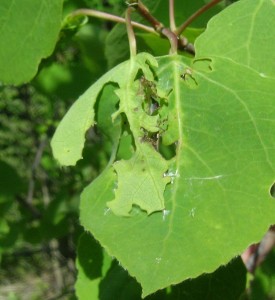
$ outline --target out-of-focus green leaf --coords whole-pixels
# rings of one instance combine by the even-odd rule
[[[270,299],[275,299],[275,249],[268,254],[268,255],[262,264],[256,269],[255,273],[254,278],[251,282],[250,293],[249,292],[251,300]]]
[[[170,45],[168,40],[164,38],[161,38],[154,34],[149,33],[137,32],[136,35],[138,47],[139,51],[152,53],[156,56],[161,56],[166,55],[169,53]],[[194,42],[199,35],[204,31],[204,29],[198,28],[187,28],[184,33],[184,35],[188,40],[189,43],[194,43]]]
[[[103,51],[106,32],[96,25],[88,24],[81,28],[73,35],[67,30],[62,30],[62,38],[57,45],[55,52],[55,60],[51,57],[43,67],[35,78],[33,83],[37,89],[51,99],[55,100],[60,99],[70,101],[77,98],[81,94],[103,73],[106,71],[106,63],[105,58],[101,55]]]
[[[101,95],[100,93],[98,104],[96,109],[97,113],[96,120],[99,129],[112,143],[116,148],[120,139],[121,133],[122,121],[120,116],[113,120],[112,119],[112,114],[116,112],[119,101],[119,97],[115,94],[115,90],[118,88],[117,85],[110,84],[106,84],[103,89]]]
[[[88,22],[88,17],[83,15],[74,16],[70,15],[69,15],[63,20],[63,25],[61,26],[65,29],[74,29],[84,25]]]
[[[22,180],[14,168],[5,162],[4,161],[0,161],[0,203],[2,199],[4,202],[6,198],[7,197],[12,196],[23,191],[24,187],[23,181]]]
[[[9,232],[9,227],[7,221],[1,218],[0,221],[0,237],[1,237]]]
[[[100,287],[99,299],[105,300],[112,299],[116,299],[125,300],[129,299],[134,300],[141,300],[141,289],[140,285],[136,282],[134,278],[131,278],[125,270],[115,261],[113,261],[112,265],[105,276],[100,283],[99,287]]]
[[[240,299],[240,296],[244,293],[246,285],[246,269],[240,257],[234,259],[228,264],[219,268],[214,272],[209,274],[204,274],[194,279],[189,279],[180,284],[171,287],[171,292],[169,295],[168,299],[173,300],[182,300],[180,299],[189,300],[222,300],[220,299],[229,300],[233,300]]]
[[[75,286],[76,290],[76,294],[79,300],[94,299],[99,299],[99,288],[100,280],[106,275],[107,271],[111,265],[112,260],[110,256],[104,252],[100,245],[91,235],[87,233],[83,233],[79,240],[77,254],[77,259],[76,264],[78,272],[77,280]]]

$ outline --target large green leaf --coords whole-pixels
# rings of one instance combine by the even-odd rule
[[[81,237],[78,249],[79,256],[78,261],[78,279],[76,285],[76,291],[79,300],[85,300],[89,298],[105,300],[115,299],[126,300],[130,299],[137,300],[142,299],[141,294],[141,287],[134,278],[130,277],[127,271],[122,268],[114,259],[107,273],[106,268],[110,263],[110,259],[106,262],[105,253],[102,265],[102,256],[98,248],[99,244],[96,244],[92,237],[86,235],[86,239]],[[204,274],[195,279],[187,280],[180,284],[159,291],[144,298],[147,300],[195,300],[234,300],[239,299],[245,289],[246,283],[246,269],[240,257],[231,260],[228,265],[219,267],[214,273],[208,274]],[[80,254],[83,258],[80,263]],[[101,276],[101,282],[98,282],[100,278]],[[101,264],[101,271],[99,270]]]
[[[0,3],[0,33],[1,37],[0,42],[0,78],[4,83],[13,84],[20,84],[28,81],[33,78],[37,71],[40,61],[51,54],[55,46],[61,25],[62,9],[63,0],[58,0],[54,1],[48,0],[2,0]]]
[[[81,207],[81,221],[85,228],[92,232],[109,253],[117,258],[123,267],[143,285],[143,296],[165,287],[216,269],[219,265],[227,263],[231,258],[240,253],[251,243],[259,240],[267,228],[275,219],[275,203],[270,194],[270,188],[274,181],[275,167],[275,141],[273,136],[275,131],[274,115],[275,73],[274,69],[275,56],[272,50],[272,38],[275,34],[275,6],[272,0],[252,1],[244,0],[230,7],[212,20],[205,33],[196,42],[197,60],[191,68],[187,66],[189,61],[177,55],[158,59],[159,67],[155,69],[159,87],[170,92],[168,98],[168,108],[175,113],[168,115],[168,129],[163,137],[165,144],[177,143],[176,156],[165,175],[171,177],[171,183],[167,185],[164,193],[165,211],[148,215],[139,210],[130,218],[120,218],[107,209],[107,203],[114,198],[117,176],[113,169],[108,169],[83,192]],[[228,42],[228,51],[224,45]]]

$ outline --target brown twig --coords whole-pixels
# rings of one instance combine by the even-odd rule
[[[84,15],[94,17],[102,19],[107,20],[118,23],[124,23],[125,25],[126,21],[125,18],[124,18],[107,13],[91,9],[78,9],[71,14],[72,18],[73,16]],[[157,33],[152,27],[148,26],[142,24],[137,22],[131,21],[132,26],[141,29],[150,33],[152,33],[157,34]]]
[[[143,4],[141,0],[134,0],[130,1],[129,8],[135,8],[140,15],[151,24],[152,27],[144,25],[140,23],[132,21],[130,23],[133,27],[141,29],[145,31],[159,35],[168,39],[171,45],[170,54],[176,53],[179,46],[183,50],[188,52],[194,55],[194,48],[192,44],[188,43],[187,39],[183,37],[179,37],[172,29],[176,27],[174,17],[174,0],[170,0],[169,8],[170,12],[170,25],[171,29],[165,28],[163,24],[156,19],[150,12],[147,7]],[[79,9],[74,12],[70,15],[73,16],[84,15],[103,19],[119,23],[126,23],[126,19],[107,13],[91,9]]]
[[[170,50],[170,54],[173,54],[177,52],[178,40],[178,39],[174,32],[173,32],[169,29],[164,27],[164,25],[160,22],[151,14],[146,6],[139,0],[139,1],[135,3],[135,7],[136,9],[142,17],[148,21],[157,32],[166,37],[169,41],[171,46]]]
[[[33,195],[34,191],[35,181],[35,176],[36,170],[38,167],[40,163],[42,155],[47,143],[47,139],[42,139],[39,144],[35,157],[35,158],[31,167],[31,176],[29,181],[28,192],[26,200],[26,201],[30,206],[32,203]]]
[[[151,14],[146,6],[139,0],[136,4],[135,7],[136,9],[142,17],[146,20],[152,25],[156,32],[161,33],[161,31],[164,27],[164,25],[160,22]]]
[[[209,9],[213,6],[222,1],[223,0],[213,0],[211,1],[202,7],[193,14],[181,25],[175,30],[175,34],[178,36],[188,27],[191,22],[203,13]]]
[[[187,38],[183,37],[185,36],[182,36],[178,37],[178,49],[185,51],[193,55],[195,55],[195,49],[193,44],[188,42]]]

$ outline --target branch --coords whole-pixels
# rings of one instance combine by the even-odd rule
[[[35,183],[35,176],[36,170],[38,167],[40,163],[43,152],[47,144],[47,139],[42,139],[39,144],[35,157],[35,158],[31,167],[31,174],[29,182],[28,191],[26,202],[31,205],[32,203],[33,196]]]
[[[177,36],[178,34],[178,36],[188,27],[191,22],[213,6],[222,1],[223,0],[213,0],[211,1],[202,7],[198,10],[192,15],[181,25],[174,31]]]
[[[173,32],[169,29],[164,27],[164,25],[160,22],[152,15],[151,14],[148,9],[141,1],[142,0],[138,0],[138,2],[134,3],[136,9],[142,17],[148,21],[158,33],[159,33],[163,36],[167,37],[169,41],[171,46],[170,50],[170,54],[173,54],[177,52],[178,43],[178,39],[175,33]]]
[[[151,15],[147,7],[139,0],[134,0],[130,2],[129,6],[136,9],[140,15],[152,25],[152,27],[144,25],[140,23],[132,21],[130,23],[133,27],[141,29],[147,32],[162,36],[168,38],[170,42],[171,46],[170,53],[176,53],[177,48],[178,46],[183,50],[188,52],[194,55],[194,48],[192,44],[188,43],[188,41],[183,37],[178,38],[176,32],[164,27],[164,25]],[[91,9],[78,9],[71,14],[72,17],[76,16],[83,15],[94,17],[119,23],[126,23],[126,19],[121,17]],[[170,0],[170,5],[169,3],[170,11],[170,27],[173,28],[175,27],[174,20],[174,8],[171,7],[174,6],[174,0]],[[179,44],[177,43],[179,39]]]
[[[152,25],[156,32],[161,33],[161,31],[164,27],[164,25],[160,22],[153,16],[151,14],[146,6],[139,0],[137,1],[139,2],[133,3],[136,5],[134,6],[141,16],[145,19]]]
[[[71,14],[72,17],[82,15],[84,15],[97,18],[106,20],[118,23],[124,23],[125,25],[126,21],[125,18],[124,18],[114,15],[108,13],[102,12],[96,10],[90,9],[78,9]],[[155,30],[151,27],[147,26],[137,22],[131,21],[132,26],[143,30],[148,32],[151,33],[157,34]]]

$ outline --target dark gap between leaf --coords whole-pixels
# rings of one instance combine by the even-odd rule
[[[176,156],[176,143],[174,143],[170,145],[164,145],[161,143],[160,142],[159,149],[159,153],[167,160],[169,160]]]
[[[275,198],[275,182],[274,182],[270,189],[270,193],[271,197]]]

